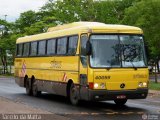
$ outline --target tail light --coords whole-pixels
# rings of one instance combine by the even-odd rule
[[[89,88],[92,89],[94,88],[94,83],[92,82],[89,83]]]

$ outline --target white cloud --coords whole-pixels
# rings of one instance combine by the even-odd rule
[[[3,19],[4,19],[4,15],[7,15],[7,20],[9,21],[13,21],[19,17],[20,13],[22,13],[28,10],[34,10],[36,11],[40,9],[40,7],[41,7],[49,0],[0,0],[0,18]]]

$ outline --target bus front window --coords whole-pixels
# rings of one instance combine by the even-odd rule
[[[118,49],[119,43],[118,36],[116,35],[91,35],[90,39],[92,46],[92,55],[90,57],[90,63],[92,67],[120,67],[120,61],[119,57],[120,58]]]
[[[91,35],[90,37],[90,41],[92,45],[92,54],[90,57],[90,63],[91,67],[98,67],[96,68],[103,67],[111,68],[118,67],[144,67],[146,66],[145,61],[144,49],[143,40],[141,36],[131,35]]]
[[[144,49],[143,38],[142,36],[134,35],[120,35],[119,39],[120,38],[121,49],[122,63],[123,68],[124,67],[144,67],[147,65],[145,64],[146,60],[144,54]]]

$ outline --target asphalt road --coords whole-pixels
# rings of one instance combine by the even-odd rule
[[[20,87],[19,86],[15,84],[14,78],[10,78],[2,77],[4,78],[0,78],[0,96],[3,97],[7,98],[13,101],[19,102],[35,108],[41,109],[61,116],[75,120],[108,120],[112,119],[119,120],[142,120],[142,115],[145,114],[150,115],[150,117],[155,117],[151,115],[159,115],[158,119],[160,119],[160,96],[152,95],[148,95],[147,99],[139,100],[128,100],[128,101],[124,107],[119,107],[114,104],[115,103],[111,101],[95,102],[88,102],[82,101],[79,106],[74,106],[72,105],[67,101],[65,97],[44,93],[39,97],[38,98],[30,96],[25,95],[25,89]]]

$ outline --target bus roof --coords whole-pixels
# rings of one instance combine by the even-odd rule
[[[39,40],[48,39],[56,37],[66,36],[73,35],[81,33],[89,33],[87,32],[94,33],[120,33],[143,34],[143,32],[140,28],[131,26],[124,25],[110,24],[106,24],[98,22],[73,22],[73,23],[61,25],[57,25],[59,26],[49,28],[47,32],[45,33],[38,34],[29,36],[22,37],[18,39],[16,43],[21,43],[26,42]]]

